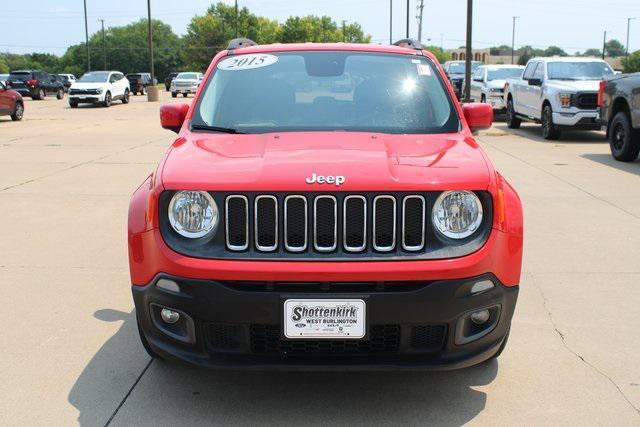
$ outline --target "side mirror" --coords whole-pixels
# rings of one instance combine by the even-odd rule
[[[528,81],[529,85],[532,86],[541,86],[542,84],[542,80],[537,78],[530,78]]]
[[[464,117],[468,125],[472,132],[490,128],[493,122],[493,109],[491,105],[486,103],[468,103],[462,105]]]
[[[179,103],[175,104],[168,104],[160,106],[160,119],[162,128],[171,130],[177,133],[179,132],[183,124],[189,109],[189,104],[183,103]]]

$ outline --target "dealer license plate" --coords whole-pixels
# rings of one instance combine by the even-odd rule
[[[365,301],[358,299],[345,299],[341,300],[329,299],[289,299],[284,302],[284,334],[286,338],[293,339],[359,339],[364,337],[366,332],[366,310]]]

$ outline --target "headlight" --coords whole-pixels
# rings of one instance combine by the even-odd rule
[[[567,108],[571,107],[572,94],[570,93],[559,93],[558,96],[559,103],[562,108]]]
[[[101,94],[103,91],[103,89],[101,88],[97,88],[99,89],[95,89],[95,90],[97,94]]]
[[[170,223],[174,230],[182,236],[189,238],[197,238],[205,236],[215,228],[218,222],[219,216],[218,208],[214,200],[209,193],[201,191],[179,191],[172,197],[168,210],[168,214]]]
[[[479,199],[473,192],[467,191],[448,191],[441,194],[437,199],[434,205],[432,213],[432,221],[434,226],[437,231],[448,238],[457,239],[463,239],[473,234],[479,227],[482,221],[483,214],[482,205]]]

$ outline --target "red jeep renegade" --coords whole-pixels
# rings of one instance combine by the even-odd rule
[[[237,39],[214,58],[192,104],[165,104],[160,112],[162,126],[179,134],[156,170],[133,195],[129,208],[128,237],[131,278],[140,336],[147,351],[155,357],[209,367],[328,369],[437,369],[466,367],[498,356],[507,342],[520,280],[523,235],[522,208],[517,193],[494,168],[471,132],[491,126],[493,113],[490,104],[459,104],[436,58],[409,39],[392,46],[357,44],[283,44],[259,46],[247,39]]]

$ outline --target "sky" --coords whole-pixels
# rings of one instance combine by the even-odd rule
[[[640,0],[474,0],[474,49],[511,43],[513,16],[518,16],[516,31],[516,46],[527,45],[543,48],[556,44],[571,53],[589,48],[601,48],[604,30],[609,31],[607,39],[615,38],[626,44],[627,18],[638,17],[631,24],[630,51],[640,50]],[[10,0],[3,3],[0,9],[0,50],[19,53],[46,52],[61,55],[69,45],[84,41],[83,0],[29,0],[27,7],[19,1]],[[389,0],[239,0],[240,6],[246,6],[254,13],[284,22],[288,16],[316,14],[330,16],[336,21],[359,22],[375,43],[389,43]],[[466,0],[424,0],[423,27],[423,43],[455,48],[464,45],[466,22]],[[124,25],[147,16],[146,0],[87,0],[89,33],[100,31],[100,19],[104,19],[106,27]],[[177,34],[185,34],[189,19],[197,14],[203,14],[212,1],[208,0],[151,0],[153,17],[166,21]],[[393,4],[393,39],[405,37],[406,21],[406,0],[391,0]],[[410,0],[410,37],[417,38],[416,4],[421,0]],[[223,0],[231,5],[234,0]]]

